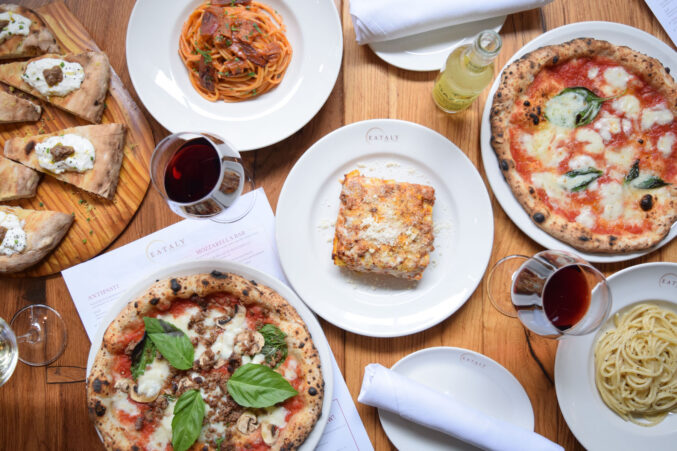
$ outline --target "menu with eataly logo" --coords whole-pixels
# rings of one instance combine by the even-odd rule
[[[275,243],[274,216],[263,189],[242,196],[257,196],[253,208],[243,219],[231,224],[224,224],[206,220],[185,220],[62,272],[65,281],[90,340],[95,336],[101,321],[117,298],[136,282],[139,276],[178,262],[202,259],[225,259],[245,264],[271,275],[288,284],[280,266]],[[365,430],[337,364],[333,360],[334,390],[330,414],[324,433],[316,450],[374,450]]]

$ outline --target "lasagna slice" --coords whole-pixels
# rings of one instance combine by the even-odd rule
[[[429,186],[365,177],[356,170],[345,175],[340,199],[341,203],[336,225],[332,256],[335,264],[355,271],[387,274],[404,279],[419,280],[429,261],[429,253],[434,250],[433,239],[432,211],[435,199],[434,189]]]

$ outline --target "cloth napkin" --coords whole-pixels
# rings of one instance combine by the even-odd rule
[[[385,41],[462,23],[471,22],[543,6],[553,0],[425,0],[421,1],[401,0],[350,0],[350,10],[358,44]]]
[[[485,450],[526,451],[563,451],[562,447],[536,433],[496,418],[491,417],[469,406],[461,404],[453,398],[401,375],[379,364],[369,364],[365,369],[365,373],[358,401],[362,403],[393,412],[408,420],[455,437]]]

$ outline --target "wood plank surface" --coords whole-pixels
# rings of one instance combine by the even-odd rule
[[[116,192],[112,200],[105,199],[44,175],[33,198],[14,201],[9,204],[36,210],[50,210],[73,214],[74,222],[61,243],[44,260],[14,277],[31,277],[51,275],[78,263],[88,260],[102,251],[122,232],[137,211],[149,186],[149,159],[155,144],[149,124],[114,70],[105,102],[106,106],[101,123],[121,123],[127,127],[123,160]],[[86,29],[61,1],[41,6],[37,11],[58,40],[64,53],[78,53],[90,50],[99,50],[96,43],[89,35]],[[12,124],[0,126],[0,132],[3,142],[11,138],[54,132],[65,128],[90,124],[45,102],[41,102],[43,109],[42,118],[36,123]]]
[[[395,118],[417,122],[441,133],[460,147],[484,175],[480,157],[479,135],[481,114],[487,95],[487,91],[463,114],[448,117],[434,107],[430,94],[436,73],[404,71],[383,63],[368,47],[356,45],[347,0],[335,0],[343,23],[345,49],[341,72],[334,89],[326,104],[309,124],[289,138],[275,145],[245,154],[245,159],[255,173],[257,186],[263,186],[274,210],[284,180],[297,159],[317,140],[340,126],[364,119]],[[572,450],[582,449],[564,421],[559,410],[553,383],[556,342],[528,334],[518,321],[502,316],[491,307],[481,283],[468,302],[454,315],[431,329],[414,335],[393,339],[368,338],[349,333],[321,322],[354,400],[358,395],[365,364],[376,362],[390,366],[405,355],[423,348],[442,345],[464,347],[487,355],[506,367],[526,389],[534,409],[536,431]],[[0,316],[8,320],[19,307],[38,302],[47,303],[61,312],[68,324],[69,340],[65,354],[53,365],[67,367],[61,370],[30,367],[20,364],[11,380],[0,389],[0,450],[95,450],[102,449],[86,411],[84,385],[77,382],[78,368],[85,367],[89,342],[62,278],[57,275],[48,278],[26,279],[0,279]],[[542,9],[509,15],[501,33],[504,44],[496,63],[496,74],[514,52],[545,31],[570,23],[591,20],[603,20],[628,24],[648,32],[675,48],[643,0],[556,0]],[[66,0],[66,4],[90,35],[109,56],[124,85],[138,102],[128,75],[125,59],[125,30],[135,1]],[[159,195],[151,188],[133,220],[111,247],[116,248],[180,220],[164,204]],[[492,195],[495,228],[494,245],[490,265],[510,253],[532,254],[542,249],[510,221]],[[357,403],[358,410],[376,450],[393,449],[381,426],[375,409]],[[677,261],[677,242],[672,242],[660,250],[629,262],[597,265],[607,275],[631,265],[652,261]],[[152,129],[155,142],[169,134],[143,109]],[[28,0],[20,3],[35,9],[47,3],[43,0]]]

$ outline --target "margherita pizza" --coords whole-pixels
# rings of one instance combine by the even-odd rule
[[[288,450],[296,449],[303,443],[321,414],[324,387],[319,356],[305,325],[294,308],[274,290],[235,275],[214,271],[209,274],[179,277],[157,282],[122,311],[107,329],[87,382],[88,407],[107,449],[112,450]]]
[[[677,216],[677,86],[666,68],[657,60],[628,48],[589,38],[580,38],[562,44],[540,48],[513,62],[503,72],[491,111],[492,145],[498,157],[501,170],[516,197],[537,225],[555,237],[581,250],[592,252],[618,253],[649,248],[666,236]]]

